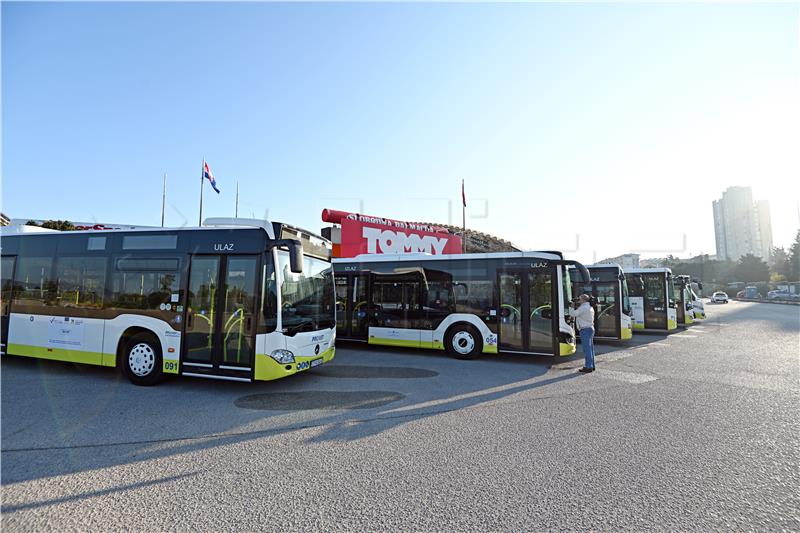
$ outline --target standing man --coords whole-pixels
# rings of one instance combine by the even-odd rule
[[[591,297],[587,294],[582,294],[574,304],[574,308],[569,310],[570,316],[574,317],[576,321],[576,328],[579,332],[581,340],[581,344],[585,357],[585,366],[578,371],[582,373],[589,373],[595,371],[595,363],[593,342],[594,332],[594,320],[595,312],[590,303]]]

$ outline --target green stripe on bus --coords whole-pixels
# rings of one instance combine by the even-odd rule
[[[368,344],[402,347],[418,348],[444,350],[446,349],[440,342],[435,340],[431,342],[397,339],[393,339],[374,337],[369,337]],[[481,353],[492,354],[498,354],[498,345],[487,345],[485,344]]]
[[[91,352],[58,348],[51,348],[10,343],[7,350],[10,355],[14,355],[78,363],[86,364],[103,365],[103,354],[98,352]],[[104,366],[115,366],[113,363]]]
[[[370,337],[367,344],[403,347],[422,348],[445,350],[441,343],[435,342],[417,341],[413,340],[393,339]]]

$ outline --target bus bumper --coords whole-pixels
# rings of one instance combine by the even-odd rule
[[[254,380],[266,381],[278,379],[300,372],[306,371],[319,365],[330,362],[335,357],[335,347],[331,347],[318,355],[310,356],[297,356],[294,363],[284,364],[279,363],[265,354],[256,354]]]

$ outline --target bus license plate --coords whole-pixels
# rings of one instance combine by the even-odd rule
[[[310,367],[312,368],[320,365],[323,363],[323,359],[321,358],[316,358],[318,359],[311,360],[310,363]]]

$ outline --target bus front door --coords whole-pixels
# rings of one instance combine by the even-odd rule
[[[5,354],[6,350],[8,335],[10,311],[10,307],[12,292],[15,262],[16,256],[3,256],[0,261],[0,288],[1,292],[0,297],[0,354]]]
[[[526,271],[524,272],[505,272],[500,274],[500,311],[499,344],[501,350],[547,354],[554,354],[554,346],[552,300],[552,274],[548,271],[536,272]]]
[[[335,276],[337,307],[337,337],[346,339],[367,340],[369,315],[368,310],[368,274],[351,274]]]
[[[595,314],[595,327],[596,331],[595,335],[598,337],[618,339],[621,338],[620,323],[620,308],[621,304],[619,292],[619,281],[614,282],[609,282],[597,283],[594,291],[594,295],[596,299]]]
[[[246,255],[238,256],[198,256],[192,256],[190,269],[187,304],[186,309],[182,373],[196,373],[227,377],[234,379],[250,379],[254,358],[257,301],[258,257]]]
[[[642,276],[644,283],[644,327],[647,329],[667,329],[667,303],[665,295],[665,282],[663,276],[657,273],[654,274],[648,273]]]

